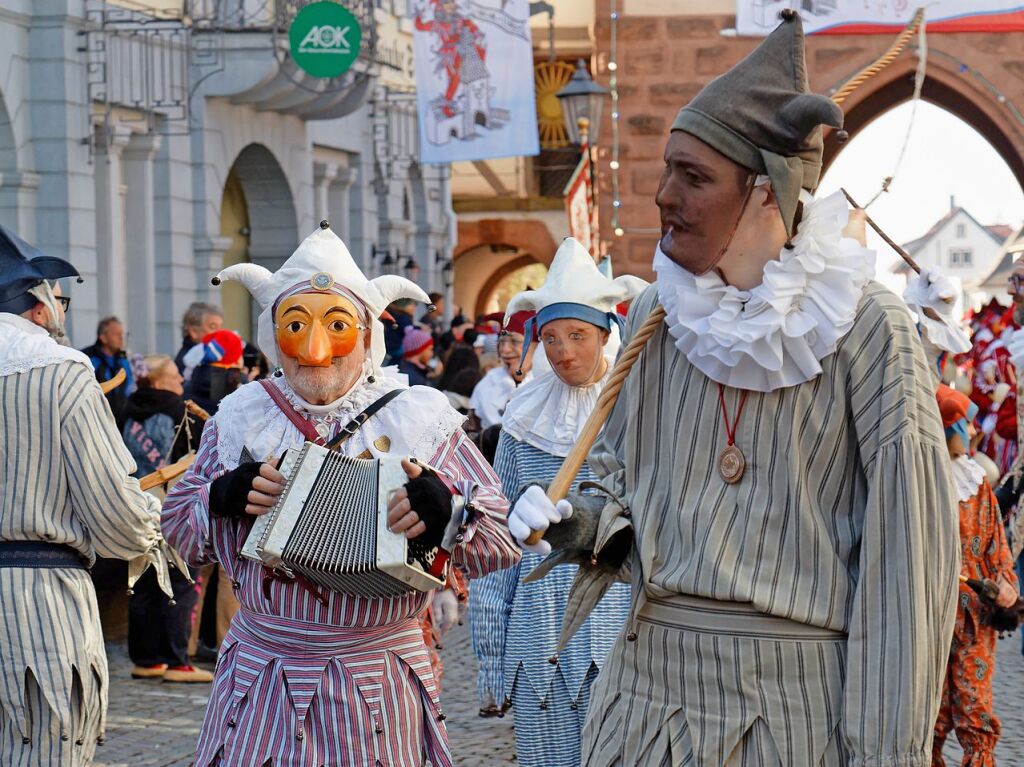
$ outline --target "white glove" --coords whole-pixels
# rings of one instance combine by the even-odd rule
[[[545,556],[551,552],[550,544],[543,540],[531,545],[525,542],[533,531],[545,531],[551,524],[561,522],[571,518],[573,511],[571,504],[565,499],[553,505],[541,487],[533,485],[524,492],[511,511],[508,518],[508,527],[513,536],[523,549]]]
[[[431,605],[433,616],[440,634],[443,635],[459,621],[459,602],[455,591],[448,589],[444,589],[433,592]]]
[[[1024,328],[1013,331],[1006,343],[1007,348],[1010,354],[1010,360],[1018,373],[1018,377],[1024,374]]]
[[[922,283],[919,293],[924,299],[923,308],[930,308],[942,317],[952,319],[957,291],[956,285],[936,268],[927,266],[923,268],[919,279]]]
[[[917,315],[931,343],[941,349],[954,354],[959,354],[970,350],[971,342],[954,315],[958,290],[953,282],[936,268],[924,266],[919,274],[909,279],[903,295],[904,300]],[[938,319],[931,318],[924,310],[930,310]]]

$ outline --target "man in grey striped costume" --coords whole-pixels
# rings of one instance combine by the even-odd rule
[[[87,357],[68,346],[63,327],[66,302],[55,279],[78,275],[72,264],[43,254],[0,226],[0,423],[0,649],[0,763],[6,767],[76,767],[90,763],[104,728],[107,693],[107,665],[94,589],[87,570],[97,555],[124,560],[147,554],[160,544],[158,500],[140,490],[138,481],[129,476],[136,468],[121,439]]]
[[[666,166],[657,195],[664,231],[655,258],[657,282],[633,303],[626,341],[660,302],[667,312],[631,373],[589,462],[617,503],[606,504],[592,549],[597,565],[581,568],[564,620],[572,627],[601,593],[602,573],[626,565],[633,583],[632,612],[595,685],[583,739],[583,763],[597,767],[647,765],[718,767],[927,767],[954,615],[959,564],[956,503],[928,366],[906,306],[873,280],[873,254],[842,234],[851,217],[842,195],[813,199],[822,159],[821,124],[840,127],[842,115],[832,102],[808,92],[799,17],[791,13],[754,53],[704,89],[678,116],[665,149]],[[539,530],[554,522],[572,529],[587,508],[579,503],[570,517],[538,495],[518,502],[509,520]]]

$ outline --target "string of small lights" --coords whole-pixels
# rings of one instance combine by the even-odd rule
[[[612,225],[614,236],[619,237],[624,235],[624,230],[620,224],[619,214],[621,203],[619,180],[620,161],[619,156],[619,96],[617,86],[617,23],[619,16],[617,8],[617,0],[610,0],[610,38],[609,59],[607,65],[609,73],[609,86],[612,110],[611,115],[611,159],[609,165],[611,174],[612,210]]]

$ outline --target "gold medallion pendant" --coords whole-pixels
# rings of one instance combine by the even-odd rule
[[[720,476],[726,483],[734,484],[740,481],[744,472],[746,463],[744,456],[740,449],[734,445],[729,445],[720,453],[718,461],[718,468]]]

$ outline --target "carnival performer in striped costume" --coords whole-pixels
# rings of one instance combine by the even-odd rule
[[[358,415],[380,406],[339,448],[352,457],[413,456],[438,468],[442,479],[420,473],[419,467],[405,463],[411,481],[395,495],[389,508],[389,525],[409,538],[438,539],[451,518],[455,494],[470,502],[451,559],[472,578],[514,564],[519,555],[504,525],[507,507],[495,475],[460,429],[463,417],[449,406],[443,393],[423,387],[408,387],[378,368],[384,356],[383,327],[378,318],[390,302],[403,297],[428,299],[412,282],[392,275],[367,280],[325,220],[275,273],[247,263],[226,268],[214,281],[241,280],[263,308],[258,323],[258,343],[265,356],[283,369],[266,381],[244,385],[223,400],[217,414],[206,425],[195,464],[166,497],[163,516],[164,532],[194,566],[219,560],[230,577],[241,604],[221,647],[211,696],[198,745],[196,767],[331,766],[444,767],[452,764],[437,690],[417,618],[429,598],[418,592],[391,598],[367,598],[319,590],[304,580],[283,580],[239,554],[255,515],[266,512],[283,489],[283,478],[269,462],[305,441],[331,441]]]
[[[610,494],[595,535],[565,546],[591,549],[595,558],[571,593],[565,619],[571,626],[602,591],[592,584],[625,565],[634,584],[632,611],[594,686],[583,737],[582,764],[597,767],[651,765],[682,767],[927,767],[953,625],[960,565],[957,502],[928,362],[904,302],[873,281],[874,255],[843,234],[851,215],[842,194],[814,199],[823,154],[821,124],[840,127],[843,115],[833,102],[808,91],[801,19],[792,11],[751,55],[705,87],[676,117],[656,198],[663,231],[654,262],[657,279],[631,306],[626,342],[660,302],[666,312],[634,367],[588,461]],[[544,529],[565,510],[539,494],[517,501],[509,527]],[[574,514],[557,527],[584,530],[587,505],[571,498]]]
[[[6,767],[77,767],[90,764],[105,726],[108,670],[95,592],[88,571],[98,555],[116,559],[152,558],[161,562],[158,499],[141,491],[132,474],[136,467],[123,443],[87,356],[69,346],[64,327],[64,313],[69,303],[56,280],[79,275],[69,262],[43,254],[0,226],[0,423],[0,626],[0,763]],[[165,563],[158,579],[169,592]]]
[[[626,618],[630,591],[625,583],[614,584],[565,648],[556,654],[562,617],[577,566],[560,564],[538,582],[523,581],[542,560],[540,553],[526,553],[517,566],[492,574],[473,584],[475,649],[480,665],[478,688],[484,708],[493,701],[511,701],[514,713],[517,763],[523,767],[572,767],[580,762],[580,736],[589,701],[591,686]],[[509,316],[524,309],[537,312],[528,325],[536,327],[551,370],[518,388],[505,410],[494,467],[509,499],[516,499],[530,484],[550,482],[571,450],[606,381],[619,345],[619,317],[615,307],[639,294],[648,283],[630,275],[611,280],[599,271],[591,255],[574,238],[566,238],[555,254],[544,287],[515,295],[506,309]],[[585,465],[576,482],[596,479]],[[528,345],[535,334],[529,326],[526,335]],[[528,492],[544,492],[534,485]]]

